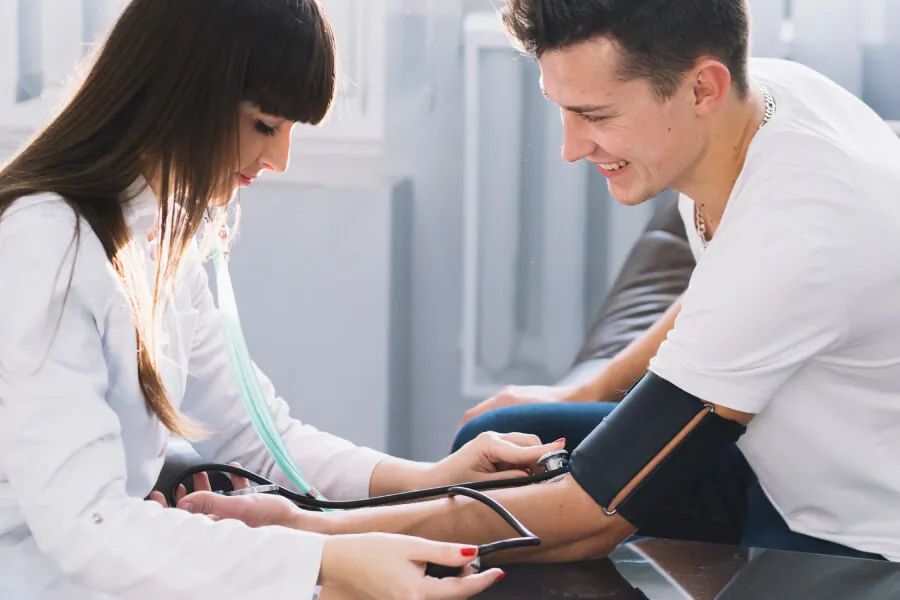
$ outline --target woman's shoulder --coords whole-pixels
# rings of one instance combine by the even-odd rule
[[[53,231],[63,227],[73,229],[78,219],[76,212],[62,196],[51,192],[45,192],[21,197],[13,201],[0,215],[0,235],[7,237],[24,229],[31,229],[30,233],[38,233],[34,230],[48,230]]]
[[[38,281],[47,276],[61,274],[73,284],[97,281],[111,265],[99,240],[87,222],[59,195],[50,192],[20,198],[11,203],[0,216],[0,279],[12,284],[12,279]]]

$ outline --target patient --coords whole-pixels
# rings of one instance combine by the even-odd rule
[[[586,385],[536,391],[552,401],[571,401],[572,410],[594,405],[584,423],[602,422],[573,449],[570,475],[556,482],[490,492],[542,540],[541,546],[502,554],[500,561],[570,561],[604,555],[632,534],[729,543],[900,561],[900,524],[895,515],[900,491],[894,457],[900,455],[900,317],[900,263],[883,250],[900,240],[900,208],[892,192],[900,186],[900,139],[860,100],[813,70],[782,60],[748,60],[748,8],[745,0],[506,0],[502,18],[511,36],[540,65],[542,90],[562,111],[565,161],[588,160],[607,178],[611,195],[623,205],[640,205],[668,188],[677,191],[698,261],[686,292],[653,327]],[[385,531],[480,545],[512,536],[510,528],[487,507],[462,497],[332,514],[301,511],[273,496],[223,497],[202,491],[183,498],[178,507],[259,525],[274,524],[327,533]],[[574,401],[616,400],[625,395],[606,419],[607,406]]]

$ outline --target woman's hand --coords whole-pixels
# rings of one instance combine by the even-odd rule
[[[470,546],[429,541],[420,538],[388,534],[371,533],[369,534],[330,536],[326,539],[320,574],[320,584],[323,588],[322,600],[330,598],[356,598],[364,600],[452,600],[469,598],[481,592],[502,578],[504,573],[496,568],[475,574],[468,566],[461,576],[438,579],[425,576],[426,562],[449,566],[464,567],[474,559],[478,549]]]
[[[519,433],[500,434],[493,432],[484,432],[454,453],[426,469],[422,476],[422,487],[434,487],[487,480],[518,478],[528,476],[534,472],[539,458],[549,451],[563,449],[565,445],[565,438],[543,445],[537,436]]]
[[[497,568],[478,573],[466,566],[476,557],[477,549],[471,546],[430,541],[419,538],[391,534],[368,533],[353,535],[331,535],[326,539],[320,574],[321,600],[343,600],[352,598],[356,600],[453,600],[469,598],[483,591],[503,577],[504,573]],[[178,504],[179,508],[221,519],[237,519],[252,527],[279,525],[313,531],[325,532],[323,526],[327,514],[300,510],[284,497],[261,494],[227,497],[204,490],[183,497]],[[460,576],[439,579],[425,576],[426,563],[465,568]]]

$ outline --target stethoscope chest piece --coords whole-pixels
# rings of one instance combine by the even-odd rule
[[[550,451],[546,453],[538,459],[538,465],[541,466],[548,472],[566,469],[568,465],[568,452],[563,449]],[[548,483],[558,481],[565,477],[566,473],[563,473],[558,476],[543,482]]]

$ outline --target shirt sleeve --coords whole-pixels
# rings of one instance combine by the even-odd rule
[[[195,253],[190,263],[191,272],[188,276],[198,317],[183,408],[184,412],[211,430],[210,438],[194,444],[195,449],[207,460],[218,463],[239,462],[243,467],[259,474],[287,488],[297,490],[295,486],[273,459],[251,424],[230,368],[218,309],[214,305],[206,273]],[[288,450],[310,484],[331,500],[348,500],[368,498],[372,473],[385,454],[350,442],[292,418],[287,403],[276,394],[272,383],[259,368],[254,365],[271,414]]]
[[[98,241],[83,222],[79,244],[71,244],[76,218],[57,218],[64,207],[49,217],[4,216],[0,224],[0,272],[3,284],[0,311],[0,464],[29,530],[40,551],[77,586],[125,600],[262,597],[283,599],[310,598],[314,594],[324,542],[323,536],[282,528],[251,529],[236,521],[218,522],[127,495],[125,455],[118,417],[106,401],[110,377],[98,325],[109,302],[102,290],[110,290],[110,266]]]
[[[711,243],[695,270],[683,300],[679,316],[649,367],[652,372],[701,399],[743,412],[757,414],[762,411],[781,386],[809,361],[839,344],[847,332],[846,294],[840,289],[839,253],[833,252],[827,235],[809,234],[774,211],[758,215],[750,211],[736,216],[741,221],[726,224],[732,229]]]

